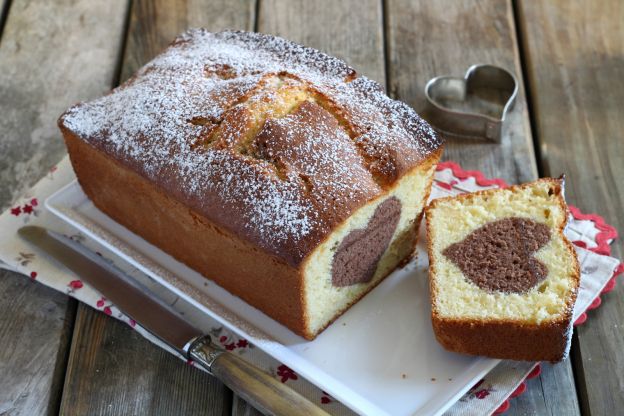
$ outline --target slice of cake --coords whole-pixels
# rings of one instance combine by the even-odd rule
[[[434,200],[426,209],[433,328],[437,339],[447,349],[455,352],[506,359],[555,362],[564,359],[569,351],[572,328],[572,315],[580,278],[580,270],[575,251],[563,233],[567,218],[567,208],[563,195],[563,179],[541,179],[532,183]]]
[[[227,31],[214,34],[198,28],[179,36],[171,46],[108,95],[70,108],[59,120],[74,170],[86,195],[107,215],[309,340],[413,254],[422,211],[443,146],[429,126],[407,105],[387,97],[378,83],[359,75],[341,60],[283,39],[256,33]]]

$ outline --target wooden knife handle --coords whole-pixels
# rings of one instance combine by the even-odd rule
[[[326,412],[286,385],[253,365],[243,360],[236,355],[225,351],[211,344],[208,336],[193,343],[189,351],[189,356],[196,362],[204,367],[231,389],[257,409],[265,414],[278,416],[295,414],[329,416]]]

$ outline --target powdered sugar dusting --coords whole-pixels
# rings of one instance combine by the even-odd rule
[[[429,126],[406,105],[389,99],[375,82],[355,75],[353,70],[340,60],[276,37],[246,32],[227,32],[212,33],[199,29],[189,31],[177,38],[169,48],[145,66],[130,80],[104,97],[72,107],[60,118],[62,126],[155,183],[165,191],[218,224],[236,233],[243,231],[248,240],[291,263],[298,263],[340,221],[358,207],[381,192],[372,177],[385,175],[389,177],[421,160],[441,145]],[[286,151],[286,145],[278,159],[243,154],[236,148],[196,148],[197,142],[219,123],[226,112],[252,97],[259,83],[270,74],[288,74],[312,85],[315,89],[333,100],[357,135],[351,138],[338,125],[333,129],[325,122],[318,124],[312,136],[301,122],[297,128],[307,137]],[[270,120],[283,126],[290,118]]]
[[[371,174],[365,167],[356,147],[349,136],[339,125],[336,119],[328,112],[314,103],[304,102],[295,112],[286,117],[267,121],[262,130],[254,140],[256,154],[277,164],[283,172],[295,172],[305,182],[311,202],[328,216],[336,212],[349,211],[350,207],[364,202],[381,191]]]

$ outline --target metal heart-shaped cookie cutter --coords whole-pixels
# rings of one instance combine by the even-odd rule
[[[508,112],[513,107],[518,90],[518,84],[513,74],[502,68],[493,65],[479,64],[470,67],[463,78],[444,76],[435,77],[428,82],[425,87],[425,95],[428,103],[423,116],[434,128],[444,135],[454,137],[474,139],[486,139],[500,144]]]

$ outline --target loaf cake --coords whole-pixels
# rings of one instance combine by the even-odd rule
[[[429,271],[433,329],[437,339],[446,349],[456,352],[505,359],[557,362],[566,357],[569,350],[572,331],[572,315],[580,280],[580,270],[575,251],[563,233],[567,218],[567,208],[563,195],[563,179],[541,179],[532,183],[435,200],[425,209],[430,267]]]
[[[441,153],[441,142],[430,128],[408,105],[388,98],[379,84],[359,74],[340,60],[280,38],[254,33],[231,31],[212,33],[199,29],[183,33],[167,49],[111,93],[94,101],[76,104],[58,119],[77,178],[87,196],[107,215],[302,336],[311,339],[413,254],[421,212],[429,194],[434,169]]]

